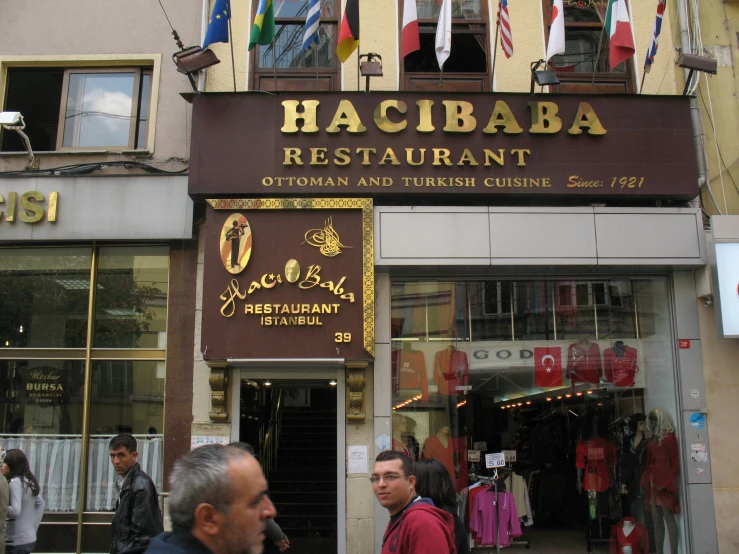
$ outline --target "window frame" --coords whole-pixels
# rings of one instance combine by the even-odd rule
[[[556,67],[551,64],[546,64],[555,70],[560,85],[549,86],[552,92],[577,94],[596,94],[600,93],[617,94],[615,89],[599,91],[598,87],[609,87],[615,85],[624,85],[624,94],[633,94],[637,92],[634,62],[633,57],[623,62],[626,72],[575,72],[557,71]],[[603,32],[605,22],[565,22],[565,41],[569,30],[600,30],[600,41],[604,41]],[[551,24],[551,16],[552,0],[542,0],[542,10],[545,45],[548,44]],[[600,57],[604,58],[608,64],[608,37],[605,37],[604,44],[601,48]],[[568,85],[588,85],[592,83],[591,90],[587,91],[572,89],[568,91]],[[565,0],[563,8],[577,8],[577,6],[572,6]],[[582,6],[583,8],[598,8],[594,5]],[[599,60],[595,60],[596,67]]]
[[[69,98],[69,88],[71,76],[76,74],[85,75],[119,73],[132,73],[134,77],[129,125],[129,132],[127,150],[138,150],[137,146],[139,122],[140,118],[139,110],[142,94],[141,86],[144,75],[151,75],[152,70],[145,67],[122,67],[120,68],[68,68],[64,70],[64,78],[63,82],[59,115],[59,125],[57,131],[56,151],[79,151],[99,149],[121,148],[119,146],[102,146],[98,147],[82,146],[63,146],[64,140],[67,110]],[[151,106],[151,98],[149,101]]]
[[[492,84],[491,29],[494,24],[490,10],[491,0],[480,0],[480,11],[483,18],[472,20],[452,19],[452,35],[484,35],[486,66],[486,72],[443,72],[443,82],[438,90],[453,92],[457,91],[470,92],[466,89],[458,90],[458,86],[465,86],[461,83],[472,83],[479,82],[481,87],[479,92],[492,92]],[[441,74],[432,72],[406,72],[405,67],[405,59],[401,57],[399,61],[399,73],[403,91],[425,90],[413,88],[413,81],[427,84],[431,81],[439,82]],[[419,34],[435,34],[437,20],[418,18]],[[397,39],[399,52],[402,38],[402,29],[404,6],[400,1],[398,12],[398,26]],[[472,29],[465,26],[479,25],[483,29]],[[433,30],[429,27],[433,25]]]
[[[140,76],[148,72],[151,76],[149,107],[147,121],[146,146],[132,149],[130,139],[127,147],[114,146],[102,147],[59,148],[59,142],[57,138],[57,149],[50,151],[33,151],[37,155],[60,155],[78,154],[82,152],[100,153],[111,152],[129,154],[154,153],[161,73],[161,54],[116,54],[94,55],[54,55],[32,56],[0,56],[0,106],[4,108],[6,103],[9,69],[64,69],[66,84],[68,71],[91,72],[95,71],[110,72],[132,68],[139,71]],[[137,137],[138,120],[130,127],[134,128],[134,145]],[[0,157],[17,155],[17,152],[0,152]],[[66,110],[66,91],[62,90],[62,101]],[[136,105],[140,105],[140,89],[134,101]],[[29,115],[23,114],[28,122]],[[60,124],[62,114],[60,109]]]
[[[309,91],[324,90],[317,86],[317,82],[329,82],[329,91],[335,91],[340,90],[340,72],[341,64],[336,55],[333,56],[333,62],[331,67],[305,68],[259,68],[259,51],[264,46],[258,45],[248,53],[251,60],[251,78],[252,90],[275,91],[275,87],[262,88],[262,82],[277,82],[276,91]],[[330,18],[321,17],[320,25],[332,25],[334,29],[334,37],[338,39],[341,21],[343,3],[339,0],[323,0],[321,6],[326,2],[334,2],[334,16]],[[282,25],[305,25],[305,17],[285,17],[275,16],[275,33]],[[298,82],[306,84],[305,88],[294,89],[283,85],[291,82]],[[259,2],[251,2],[251,20],[253,24]],[[304,0],[307,4],[309,0]]]

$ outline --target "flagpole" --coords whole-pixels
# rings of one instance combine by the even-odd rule
[[[497,53],[499,35],[500,25],[500,7],[499,5],[498,19],[493,47],[492,75],[492,83],[491,90],[494,90],[495,78],[495,72]]]
[[[235,68],[233,40],[233,36],[231,24],[231,19],[229,16],[228,21],[228,25],[229,29],[230,41],[229,39],[231,53],[232,63],[232,67],[233,87],[235,93],[236,91]]]
[[[360,75],[361,71],[360,62],[360,55],[358,49],[357,50],[357,91],[361,91]]]
[[[316,83],[316,91],[320,90],[319,89],[318,65],[317,61],[318,55],[318,45],[314,42],[312,46],[313,51],[314,55],[315,75]]]
[[[598,63],[601,51],[602,39],[604,35],[605,31],[605,25],[604,23],[599,41],[596,57],[594,65],[592,78],[591,83],[591,93],[593,92],[594,86],[595,77],[598,69]]]
[[[272,48],[273,52],[273,74],[274,92],[278,92],[277,89],[277,85],[276,64],[276,49],[274,41],[274,37],[273,40],[270,46]]]
[[[645,69],[643,69],[643,73],[639,90],[639,94],[641,94],[643,90],[644,80],[645,82],[646,73],[647,73]],[[645,67],[646,69],[646,64]]]

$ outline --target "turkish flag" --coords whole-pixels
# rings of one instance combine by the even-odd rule
[[[535,373],[535,386],[540,387],[555,387],[563,385],[563,374],[561,358],[561,347],[534,347]]]

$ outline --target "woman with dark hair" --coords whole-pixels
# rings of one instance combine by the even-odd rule
[[[40,488],[37,480],[31,471],[28,461],[24,453],[18,449],[9,449],[6,454],[0,469],[3,476],[7,479],[9,487],[9,500],[6,530],[6,554],[29,554],[33,551],[36,541],[36,533],[42,517],[45,505],[43,498],[39,495]]]
[[[414,463],[414,472],[416,479],[416,492],[422,497],[429,498],[433,501],[435,506],[451,514],[454,518],[454,537],[457,554],[470,554],[467,531],[464,524],[457,514],[456,493],[455,486],[445,466],[436,459],[424,458]]]

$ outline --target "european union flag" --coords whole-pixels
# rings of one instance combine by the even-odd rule
[[[229,42],[228,22],[231,16],[229,0],[216,0],[206,33],[205,39],[203,45],[203,50],[211,44],[221,42]]]

